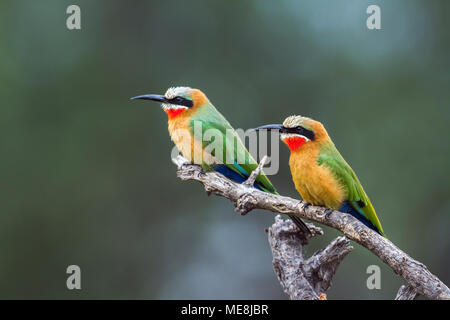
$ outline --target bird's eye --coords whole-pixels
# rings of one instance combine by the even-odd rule
[[[175,97],[174,101],[175,99],[175,102],[181,102],[184,100],[180,97]]]

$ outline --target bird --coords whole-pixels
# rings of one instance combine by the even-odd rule
[[[250,154],[233,128],[223,115],[218,111],[201,90],[188,87],[170,87],[164,95],[154,94],[143,94],[130,99],[135,100],[149,100],[162,103],[162,109],[168,114],[168,129],[172,140],[183,156],[192,163],[200,165],[206,171],[215,171],[238,183],[245,182],[255,168],[259,165]],[[255,180],[254,187],[268,193],[278,194],[275,188],[262,170]],[[290,216],[303,234],[310,234],[310,230],[299,217]],[[208,148],[209,139],[204,136],[209,130],[217,135],[213,143],[221,142],[217,148]]]
[[[386,236],[373,206],[354,171],[338,151],[322,123],[307,117],[295,115],[286,118],[282,124],[271,124],[258,127],[253,130],[277,130],[280,134],[280,138],[290,150],[289,166],[294,184],[296,189],[306,203],[319,206],[323,206],[333,210],[338,210],[352,215],[368,227],[381,235]]]

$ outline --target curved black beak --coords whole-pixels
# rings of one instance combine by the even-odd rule
[[[255,128],[253,130],[257,131],[262,130],[277,130],[281,132],[285,129],[281,124],[268,124],[270,125],[266,125]]]
[[[142,95],[130,98],[132,100],[139,100],[137,99],[144,100],[150,100],[165,103],[170,103],[168,99],[164,98],[166,97],[162,95],[152,94],[145,94],[147,95]]]

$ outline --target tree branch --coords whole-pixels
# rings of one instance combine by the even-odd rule
[[[245,185],[232,182],[222,175],[216,172],[204,172],[199,165],[190,164],[184,157],[179,156],[172,161],[178,166],[177,175],[181,180],[195,180],[202,183],[206,191],[226,198],[233,202],[238,213],[245,214],[256,208],[268,210],[273,212],[296,216],[320,223],[341,231],[349,239],[355,241],[369,250],[381,259],[385,263],[392,268],[395,273],[399,275],[418,293],[431,299],[450,299],[450,289],[427,269],[425,265],[413,259],[394,245],[391,241],[368,228],[352,216],[348,214],[316,206],[306,206],[305,202],[287,197],[266,193]]]
[[[262,170],[267,160],[267,156],[264,156],[257,167],[251,174],[249,177],[243,184],[247,186],[252,187],[254,184],[256,180],[256,179]]]
[[[293,300],[317,300],[326,298],[325,292],[331,285],[331,280],[335,273],[340,263],[343,259],[353,248],[350,244],[349,240],[344,237],[339,237],[332,242],[325,248],[317,252],[308,259],[304,258],[302,253],[303,247],[306,243],[305,239],[299,236],[297,226],[290,220],[283,220],[279,214],[275,218],[275,223],[269,228],[268,233],[269,242],[272,248],[273,260],[273,267],[285,293]],[[323,234],[322,229],[311,224],[307,224],[311,231],[312,236]]]
[[[402,285],[399,289],[399,290],[395,298],[395,300],[415,300],[418,296],[417,292],[409,285]]]

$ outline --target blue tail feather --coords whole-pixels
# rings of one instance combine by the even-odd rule
[[[339,211],[344,212],[350,214],[361,222],[368,227],[373,230],[377,232],[379,232],[378,231],[374,225],[362,214],[355,209],[348,201],[344,201]]]
[[[214,170],[220,173],[229,179],[237,183],[242,183],[246,181],[248,177],[248,175],[242,175],[233,170],[227,166],[222,164],[223,165],[217,165],[213,167]],[[262,191],[263,191],[259,185],[255,181],[254,186],[254,187]]]

